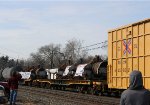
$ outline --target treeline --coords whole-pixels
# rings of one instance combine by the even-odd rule
[[[9,56],[1,56],[0,59],[0,70],[1,70],[7,67],[21,66],[25,65],[24,64],[24,61],[22,60],[18,60],[10,59]]]
[[[26,60],[19,60],[9,59],[9,57],[8,56],[4,56],[0,57],[0,69],[2,69],[6,67],[9,67],[17,65],[22,66],[24,70],[26,70],[30,69],[30,67],[39,65],[39,64],[45,68],[49,68],[48,69],[52,68],[56,68],[60,66],[65,63],[69,65],[71,65],[77,62],[89,62],[95,57],[93,56],[89,56],[88,52],[87,51],[82,49],[83,47],[83,42],[79,40],[74,39],[67,41],[67,43],[62,48],[62,45],[58,44],[54,44],[52,43],[48,45],[43,46],[38,49],[37,52],[31,53],[29,58]]]
[[[88,57],[88,52],[87,52],[81,48],[84,46],[82,46],[83,42],[79,40],[73,39],[66,42],[65,46],[63,46],[59,44],[55,44],[51,43],[51,44],[40,47],[37,52],[33,53],[32,52],[30,57],[26,62],[29,66],[36,65],[40,64],[41,65],[45,67],[46,68],[54,68],[58,67],[63,64],[65,63],[69,64],[73,64],[79,60],[84,59],[88,59],[88,58],[90,59],[89,55]]]

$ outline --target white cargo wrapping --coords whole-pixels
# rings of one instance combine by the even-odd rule
[[[68,74],[69,70],[69,68],[72,66],[67,66],[63,74],[63,76],[66,76]]]
[[[56,69],[46,69],[48,77],[48,79],[56,79],[56,73],[58,73],[58,68],[54,68]]]
[[[82,76],[83,71],[84,73],[84,67],[88,64],[81,64],[79,65],[78,65],[75,75],[76,76]]]
[[[23,80],[24,79],[29,79],[31,74],[31,72],[19,72],[21,75]]]

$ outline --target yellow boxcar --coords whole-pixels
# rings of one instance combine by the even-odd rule
[[[118,28],[109,31],[108,34],[108,71],[107,75],[108,79],[108,87],[110,88],[123,89],[127,89],[127,88],[129,85],[129,76],[130,72],[134,70],[138,70],[142,72],[143,79],[143,83],[145,87],[145,88],[150,89],[150,19],[145,19],[147,20],[142,20],[142,21],[131,24]]]

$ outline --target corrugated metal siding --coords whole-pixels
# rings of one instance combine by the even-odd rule
[[[144,86],[149,89],[150,89],[150,80],[150,19],[148,19],[143,21],[142,21],[123,27],[113,30],[108,32],[108,82],[109,88],[116,88],[125,89],[128,87],[129,83],[129,75],[132,70],[139,70],[141,71],[143,76]]]

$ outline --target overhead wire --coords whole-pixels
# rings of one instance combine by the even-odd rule
[[[86,46],[79,48],[80,49],[84,49],[81,51],[89,51],[99,49],[101,48],[102,49],[107,47],[108,46],[107,42],[108,42],[106,39],[105,41],[98,43]],[[95,48],[90,48],[93,47]],[[97,46],[99,47],[96,47]]]
[[[91,51],[91,50],[96,50],[96,49],[105,48],[107,47],[107,40],[104,41],[99,43],[91,44],[91,45],[88,45],[83,47],[81,47],[74,50],[84,49],[82,51]],[[7,48],[2,48],[1,46],[0,48],[4,49],[4,50],[10,51],[16,54],[16,55],[23,55],[18,53],[20,53],[13,50],[7,49]],[[9,55],[3,54],[3,53],[0,53],[2,56],[8,56]],[[9,56],[10,58],[15,59],[17,58],[11,57],[11,56]],[[94,46],[98,46],[98,47],[94,47]],[[98,45],[101,45],[101,46],[98,46]],[[94,47],[94,48],[91,48],[91,47]],[[103,45],[102,44],[103,44]],[[17,53],[17,54],[16,53]],[[23,54],[24,55],[24,54]]]
[[[97,43],[90,45],[78,48],[78,49],[82,49],[94,46],[107,43],[107,40],[104,41],[99,43]]]
[[[89,51],[98,49],[102,48],[106,48],[107,46],[106,44],[105,46],[97,47],[89,49],[82,50],[85,51]]]

